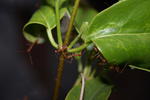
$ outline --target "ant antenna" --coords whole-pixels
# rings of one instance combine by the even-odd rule
[[[110,5],[106,2],[103,3],[106,4],[109,8]]]

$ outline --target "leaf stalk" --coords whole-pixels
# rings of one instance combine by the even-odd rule
[[[60,21],[60,16],[59,12],[60,14],[59,9],[59,0],[55,0],[55,8],[56,14],[56,18],[57,32],[58,42],[59,46],[62,46],[63,43],[61,34]]]
[[[70,49],[69,51],[69,48],[67,52],[70,53],[80,51],[87,47],[89,44],[88,43],[86,44],[85,42],[84,44],[76,48]]]
[[[57,43],[56,43],[53,37],[50,29],[48,28],[46,29],[47,33],[47,34],[51,44],[53,44],[51,45],[57,49],[59,48],[59,47]]]

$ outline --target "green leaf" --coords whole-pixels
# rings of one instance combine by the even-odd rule
[[[23,33],[25,37],[28,41],[33,42],[38,38],[40,38],[40,39],[38,43],[43,43],[47,37],[46,33],[46,29],[49,29],[51,31],[56,25],[55,16],[55,12],[54,8],[53,8],[49,6],[44,5],[40,7],[33,15],[29,21],[24,27],[23,29]],[[64,7],[60,9],[60,18],[62,18],[66,11],[66,7]]]
[[[85,88],[83,98],[83,100],[107,100],[111,92],[112,86],[102,83],[100,80],[96,79],[92,79],[85,82]],[[81,88],[81,84],[78,85],[72,88],[66,97],[66,99],[64,100],[79,100]]]
[[[44,5],[48,5],[54,8],[55,8],[55,0],[41,0],[41,4]],[[59,0],[59,7],[66,6],[66,3],[69,1],[67,0]]]
[[[92,20],[94,16],[95,18],[95,16],[98,12],[94,9],[85,3],[83,2],[81,2],[78,8],[75,19],[74,24],[76,28],[76,29],[78,32],[79,34],[79,31],[81,27],[81,26],[83,23],[84,22],[88,22],[89,24]],[[71,13],[73,9],[73,4],[75,3],[71,3],[74,1],[70,1],[68,5],[68,11],[71,17]],[[86,36],[82,37],[82,38],[84,41],[84,37]]]
[[[109,62],[115,65],[120,64],[124,64],[124,65],[128,63],[128,64],[141,67],[146,70],[146,69],[150,71],[150,38],[150,33],[144,33],[140,34],[120,34],[112,35],[108,36],[108,35],[97,39],[93,39],[93,41],[104,56]]]
[[[99,50],[107,60],[110,63],[115,64],[113,65],[124,64],[130,64],[134,66],[138,67],[143,70],[150,71],[150,22],[149,17],[150,19],[150,0],[122,0],[105,10],[99,13],[94,19],[91,24],[87,33],[86,40],[86,42],[94,42],[97,47]]]

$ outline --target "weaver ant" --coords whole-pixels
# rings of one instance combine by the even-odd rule
[[[113,66],[115,65],[110,65],[107,61],[102,55],[102,54],[97,51],[99,50],[95,47],[94,46],[94,51],[99,53],[97,54],[95,55],[99,55],[96,57],[100,57],[101,61],[102,59],[103,64],[107,64],[106,63],[109,65],[109,69],[115,69],[118,73],[122,73],[127,65],[128,63],[122,68],[124,69],[119,69],[121,68],[117,65]],[[99,64],[100,64],[100,63],[99,62]]]
[[[37,39],[33,42],[35,43],[30,44],[29,48],[27,50],[28,53],[30,53],[34,45],[38,43],[39,39]]]
[[[100,57],[100,59],[101,59],[103,63],[107,63],[106,59],[104,59],[103,55],[100,53],[96,47],[94,47],[94,50],[97,54],[91,57],[94,58],[96,55],[97,57],[96,58]]]
[[[66,60],[67,62],[72,63],[73,57],[79,56],[83,55],[82,54],[81,50],[78,54],[71,53],[73,54],[67,54],[67,46],[63,47],[64,46],[59,46],[59,49],[57,50],[55,50],[55,54],[58,54],[62,53],[65,58],[66,59],[71,59],[71,61],[68,61]]]
[[[34,45],[38,43],[39,39],[36,39],[33,44],[32,42],[27,50],[27,52],[29,56],[31,64],[33,65],[33,62],[32,57],[30,53]]]

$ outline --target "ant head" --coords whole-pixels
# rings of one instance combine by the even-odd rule
[[[56,55],[58,52],[58,50],[53,51],[55,52]]]
[[[78,55],[79,56],[83,55],[82,54],[82,51],[80,51]]]

